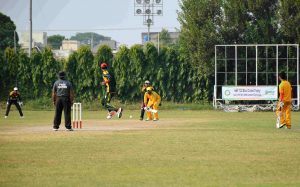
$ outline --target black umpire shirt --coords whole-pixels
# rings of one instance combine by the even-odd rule
[[[58,80],[54,83],[53,90],[53,92],[57,94],[55,95],[58,97],[70,97],[70,92],[72,88],[72,84],[69,81],[60,79]]]

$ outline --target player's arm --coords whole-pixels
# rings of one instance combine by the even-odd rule
[[[280,93],[279,101],[281,102],[283,100],[284,94],[283,86],[281,85],[279,85],[279,95]]]
[[[52,99],[54,105],[56,101],[56,91],[57,89],[55,83],[52,90]]]
[[[75,95],[74,92],[74,90],[71,84],[70,87],[70,98],[71,106],[73,104]]]
[[[147,91],[144,95],[144,104],[147,105],[148,101],[148,95]]]

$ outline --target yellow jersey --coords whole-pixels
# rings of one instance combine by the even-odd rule
[[[286,80],[282,80],[279,86],[280,100],[281,101],[286,102],[290,102],[292,99],[292,88],[290,82],[289,82]]]
[[[153,90],[151,94],[150,94],[146,92],[144,96],[144,103],[147,103],[148,101],[148,104],[159,104],[161,100],[161,97],[154,91]]]

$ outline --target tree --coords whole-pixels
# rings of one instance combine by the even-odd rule
[[[95,71],[93,68],[94,57],[89,46],[81,46],[78,51],[77,56],[77,62],[78,62],[76,71],[77,79],[78,79],[76,93],[77,93],[77,97],[83,100],[90,101],[94,99],[94,93],[93,88],[94,90],[94,85],[93,72]]]
[[[15,33],[16,27],[13,21],[9,17],[5,15],[0,12],[0,26],[1,24],[0,31],[0,50],[4,51],[7,47],[9,47],[13,48],[14,46],[14,33],[16,36],[16,45],[18,42],[18,36],[16,32]]]
[[[279,18],[280,32],[283,37],[284,38],[282,38],[285,43],[294,43],[299,44],[300,42],[300,27],[299,22],[300,24],[300,1],[290,0],[280,0]]]
[[[141,86],[145,80],[144,81],[143,76],[147,71],[147,69],[145,69],[145,56],[143,50],[143,46],[138,44],[131,46],[129,53],[130,59],[130,72],[129,72],[131,80],[130,83],[130,87],[129,89],[131,90],[130,94],[130,98],[133,99],[137,99],[140,97],[141,91]]]
[[[62,44],[62,42],[65,38],[65,36],[59,35],[52,35],[54,36],[50,36],[47,38],[47,42],[49,46],[53,49],[60,49],[60,47]]]
[[[33,68],[32,69],[32,77],[33,87],[33,91],[32,96],[36,98],[41,96],[42,92],[43,89],[41,89],[43,84],[42,85],[43,77],[41,63],[42,55],[40,52],[35,49],[33,49],[30,58],[30,63]]]
[[[129,50],[126,46],[121,46],[114,59],[113,64],[113,68],[116,82],[117,86],[117,94],[122,101],[124,101],[128,98],[127,95],[129,91],[128,88],[128,86],[131,80],[128,79],[128,73],[130,65]]]
[[[202,69],[204,74],[211,74],[213,69],[214,45],[220,43],[221,40],[218,32],[218,27],[220,20],[222,11],[220,5],[222,0],[216,0],[212,1],[206,0],[202,1],[194,0],[182,0],[180,6],[182,10],[178,15],[178,19],[182,26],[181,30],[180,39],[180,49],[181,55],[184,59],[186,61]]]
[[[42,73],[42,83],[41,87],[43,91],[42,93],[44,97],[45,96],[50,97],[53,84],[57,79],[57,74],[61,69],[62,71],[62,66],[53,56],[53,54],[51,48],[45,48],[42,52],[42,57],[40,65]]]
[[[180,65],[178,49],[173,48],[175,47],[172,47],[168,48],[165,55],[166,55],[165,59],[166,63],[166,69],[169,71],[165,72],[165,73],[167,77],[163,79],[168,81],[165,82],[166,98],[168,100],[172,100],[170,101],[176,102],[180,101],[179,99],[182,92],[180,91],[179,93],[178,89],[179,90],[178,84],[181,78],[178,76],[179,72],[180,68],[179,70]]]
[[[168,30],[163,28],[161,32],[159,34],[160,45],[164,46],[163,45],[167,46],[173,43],[172,42],[169,32],[168,31]]]
[[[88,33],[76,33],[76,35],[71,37],[70,40],[75,40],[79,41],[83,44],[90,45],[91,43],[92,38],[93,40],[94,45],[98,44],[100,41],[104,40],[108,40],[112,39],[110,37],[106,37],[102,35],[96,33],[90,32],[86,32]]]
[[[229,0],[223,2],[222,6],[223,12],[223,17],[222,21],[219,26],[223,39],[223,41],[229,44],[233,44],[235,43],[239,44],[248,43],[267,43],[267,44],[275,42],[277,35],[277,21],[276,13],[278,9],[278,0],[266,0],[258,1],[254,0],[244,1]]]
[[[79,76],[76,74],[78,66],[78,61],[77,56],[78,56],[77,52],[72,52],[74,53],[71,53],[66,62],[64,65],[64,69],[66,72],[67,76],[69,80],[72,84],[73,88],[75,92],[75,97],[76,99],[79,94],[77,91],[78,91],[78,83],[80,80],[80,76]]]
[[[145,64],[144,68],[145,72],[143,75],[143,80],[148,80],[153,83],[153,86],[157,88],[158,87],[157,82],[157,74],[159,66],[158,68],[157,64],[158,66],[158,54],[157,49],[154,45],[153,43],[149,42],[144,46],[145,62]]]
[[[18,87],[22,94],[22,97],[25,98],[29,98],[33,99],[34,98],[32,93],[33,89],[33,82],[27,80],[32,80],[32,71],[34,68],[30,63],[30,59],[26,53],[22,50],[21,49],[18,53],[18,62],[19,60],[17,79]]]
[[[15,52],[13,48],[7,47],[4,52],[0,50],[0,56],[1,54],[0,61],[0,96],[4,97],[6,98],[9,91],[15,86],[17,86],[18,67],[19,61],[18,56]]]
[[[182,0],[180,4],[181,10],[178,14],[178,19],[181,24],[180,45],[180,58],[184,60],[180,65],[179,76],[186,81],[184,82],[179,82],[178,87],[179,89],[184,91],[183,100],[186,101],[192,101],[193,99],[189,93],[196,91],[192,83],[194,74],[193,73],[194,69],[198,69],[197,71],[200,79],[210,79],[213,77],[214,69],[214,45],[221,43],[222,39],[220,31],[220,26],[223,18],[221,4],[222,6],[222,0],[213,0],[215,1],[205,0],[201,1],[195,0]],[[213,85],[206,85],[205,90],[208,90],[208,87]],[[203,96],[196,96],[199,97],[206,98]]]
[[[2,98],[6,97],[6,91],[5,93],[6,87],[6,80],[5,82],[6,72],[7,72],[5,68],[5,64],[3,51],[0,50],[0,97]]]

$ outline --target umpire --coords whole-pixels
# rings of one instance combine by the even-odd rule
[[[64,109],[65,125],[66,129],[69,131],[73,131],[71,124],[71,105],[73,104],[74,94],[72,85],[69,81],[65,79],[66,75],[64,71],[60,71],[58,74],[59,80],[56,81],[53,86],[52,95],[53,104],[55,105],[55,115],[54,119],[53,130],[56,131],[58,130],[61,122],[62,112]]]

